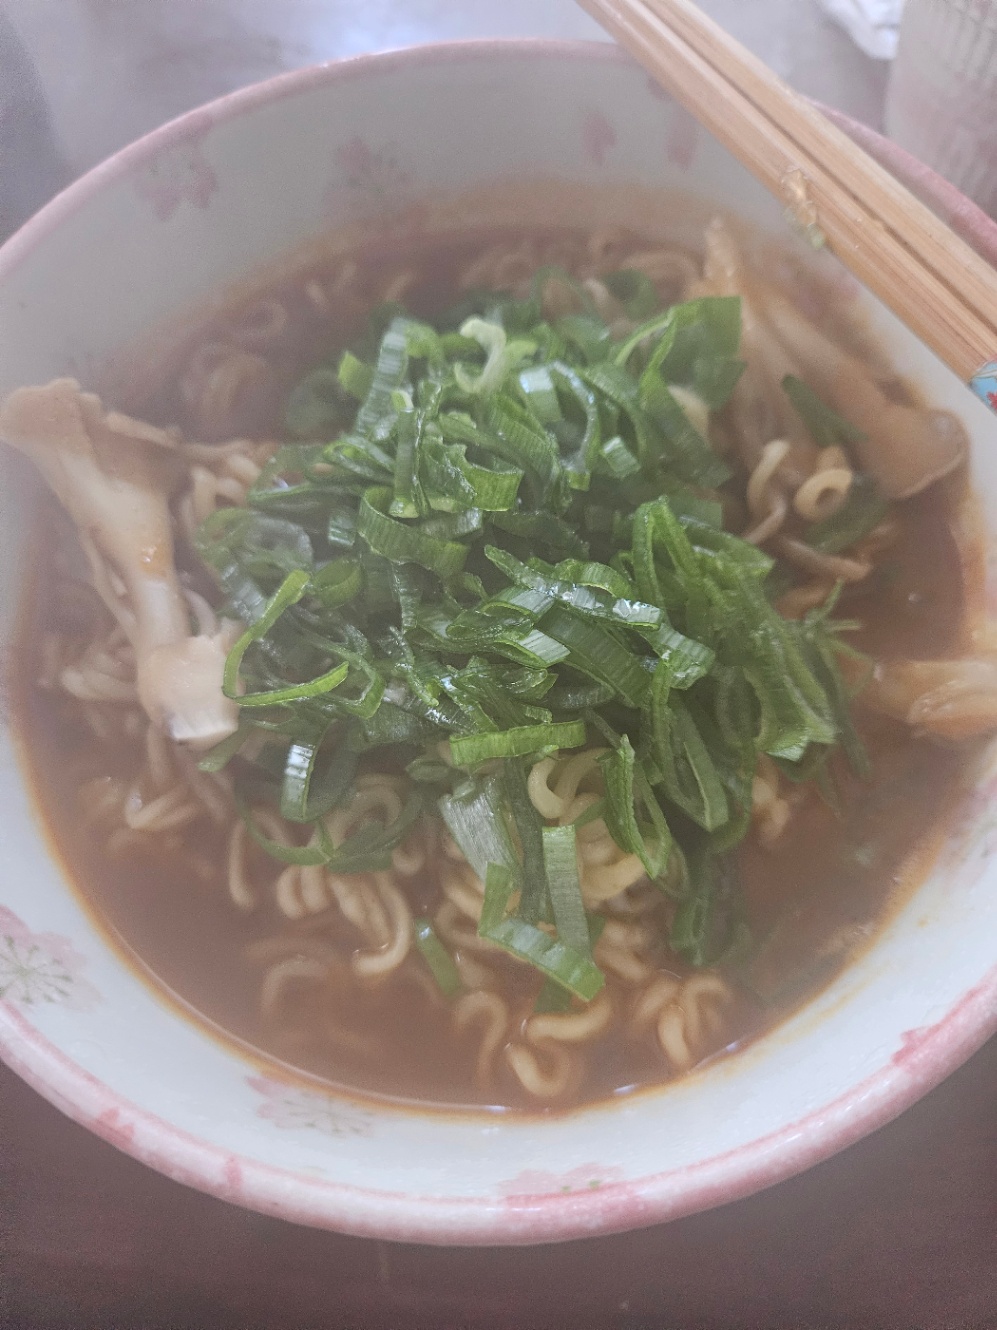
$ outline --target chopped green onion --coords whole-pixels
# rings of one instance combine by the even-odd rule
[[[659,877],[667,864],[671,846],[671,834],[661,808],[637,759],[628,736],[623,736],[618,746],[600,759],[606,787],[606,806],[604,816],[611,834],[620,848],[637,856],[652,880]],[[644,812],[648,820],[648,835],[643,834],[638,822],[638,808]]]
[[[526,962],[583,1001],[590,1001],[604,986],[605,978],[595,963],[535,926],[513,916],[504,919],[482,935],[518,959]]]
[[[515,889],[516,879],[512,870],[508,865],[497,862],[489,862],[484,873],[484,894],[478,930],[479,934],[484,937],[489,936],[506,918]]]
[[[576,833],[573,825],[543,828],[543,851],[545,871],[558,938],[582,956],[591,957],[591,946],[582,897],[577,864]]]
[[[337,373],[338,381],[345,392],[361,401],[366,397],[371,388],[374,375],[373,368],[360,360],[348,350],[342,354]]]
[[[290,572],[281,585],[268,602],[262,614],[256,621],[234,644],[226,659],[223,677],[223,691],[227,697],[245,704],[246,694],[239,691],[239,672],[244,657],[248,649],[267,634],[287,608],[298,602],[305,593],[309,582],[308,574],[303,571]],[[254,704],[251,697],[249,705]],[[344,671],[340,679],[346,676]]]
[[[315,741],[298,741],[290,745],[285,762],[280,803],[280,814],[287,820],[299,823],[313,822],[344,801],[352,787],[357,769],[357,755],[344,747],[330,757],[316,776],[316,761],[327,730]]]
[[[285,423],[290,434],[302,438],[319,438],[328,434],[342,414],[340,402],[340,379],[333,369],[320,368],[314,371],[299,383],[291,393],[285,412]]]
[[[480,934],[519,959],[527,962],[565,989],[585,1001],[591,1000],[604,986],[604,976],[591,959],[591,945],[586,935],[586,953],[579,953],[559,938],[555,938],[534,925],[507,913],[513,892],[514,880],[512,873],[501,865],[490,864],[486,873],[486,889],[479,930]]]
[[[811,388],[796,376],[786,375],[782,381],[782,387],[816,443],[822,448],[838,444],[851,445],[865,441],[866,435],[825,404]]]
[[[687,705],[677,698],[668,698],[667,702],[653,707],[655,755],[661,775],[661,782],[668,798],[705,830],[712,831],[724,825],[730,819],[727,795],[708,748]]]
[[[465,392],[483,396],[495,392],[502,384],[509,371],[536,348],[533,343],[522,341],[507,342],[505,329],[499,324],[490,322],[473,316],[460,327],[461,336],[478,342],[487,353],[486,365],[477,376],[472,375],[459,363],[454,370],[456,382]]]
[[[453,960],[435,932],[429,920],[425,918],[416,918],[413,922],[416,945],[427,964],[437,985],[445,997],[453,997],[462,987],[461,979]]]
[[[602,444],[600,451],[600,456],[605,470],[616,480],[626,480],[640,473],[640,464],[636,457],[619,436],[615,436]]]
[[[393,562],[414,562],[445,578],[453,577],[462,570],[468,550],[461,545],[424,534],[418,527],[405,525],[389,516],[386,511],[390,503],[390,491],[384,488],[366,490],[360,502],[357,530],[372,550]]]
[[[712,961],[711,947],[715,916],[721,892],[721,880],[724,870],[716,856],[706,852],[699,852],[690,865],[690,892],[678,905],[671,927],[669,941],[672,948],[695,966],[704,966]]]
[[[320,696],[331,691],[340,685],[346,679],[349,669],[349,664],[343,663],[306,682],[285,687],[244,693],[235,697],[241,707],[268,707]]]
[[[362,585],[362,574],[360,564],[356,561],[345,558],[340,558],[329,563],[316,571],[311,580],[311,591],[326,609],[333,609],[345,604],[351,600],[360,592]]]
[[[249,736],[249,727],[240,724],[236,731],[209,749],[203,755],[198,762],[198,770],[210,773],[221,771],[239,751]]]
[[[369,431],[375,438],[383,434],[385,422],[390,421],[395,413],[393,395],[402,385],[408,367],[407,318],[395,317],[381,340],[376,364],[372,372],[370,387],[357,415],[355,429],[361,437]]]
[[[855,473],[851,485],[841,506],[829,516],[809,525],[804,534],[805,543],[822,553],[834,555],[848,549],[869,534],[883,519],[889,510],[889,504],[881,495],[872,478],[862,473]]]
[[[539,420],[546,425],[562,420],[563,416],[551,372],[547,366],[541,365],[522,371],[518,377],[520,388],[528,405]]]
[[[747,834],[758,754],[769,753],[792,780],[824,779],[837,748],[861,774],[867,761],[850,715],[832,599],[799,622],[783,621],[773,603],[779,570],[770,556],[724,529],[721,487],[731,473],[680,405],[688,390],[713,412],[723,408],[740,375],[740,301],[711,296],[660,309],[652,282],[634,270],[608,275],[605,285],[638,325],[620,340],[581,282],[558,269],[543,268],[525,299],[475,292],[435,328],[391,304],[374,312],[368,341],[304,375],[287,400],[287,430],[301,441],[281,445],[248,492],[246,505],[220,508],[197,533],[196,549],[244,630],[226,658],[223,687],[240,711],[239,731],[200,758],[203,770],[221,770],[235,755],[239,811],[255,841],[280,862],[344,873],[383,871],[429,800],[485,889],[479,933],[546,977],[537,1009],[564,1010],[574,997],[589,1001],[605,982],[591,956],[601,916],[586,917],[577,861],[577,830],[597,818],[676,906],[670,945],[697,966],[725,955],[720,923],[734,936],[723,856]],[[528,795],[530,763],[599,737],[609,749],[599,760],[605,789],[569,826],[547,827]],[[361,772],[404,773],[412,796],[391,826],[362,822],[340,846],[332,843],[330,810],[351,804]],[[835,554],[865,536],[886,511],[869,478],[858,474],[838,512],[804,532],[813,549]],[[819,443],[856,441],[857,433],[791,377],[785,391]],[[451,996],[460,985],[453,961],[427,921],[419,919],[414,940],[442,991]],[[305,845],[278,843],[247,803],[246,795],[304,831]],[[555,284],[574,312],[547,320],[542,313]]]
[[[493,775],[467,785],[464,789],[442,797],[439,802],[440,813],[451,836],[480,879],[484,882],[490,864],[504,867],[511,872],[518,864],[506,815],[506,802],[501,778]]]
[[[503,731],[485,732],[476,735],[452,737],[450,746],[454,762],[461,766],[472,766],[491,759],[515,757],[582,746],[585,741],[585,724],[579,721],[569,721],[556,724],[523,726]]]
[[[638,657],[607,630],[565,608],[554,606],[542,620],[544,632],[569,650],[568,660],[574,668],[610,686],[629,706],[640,707],[649,692],[650,680]]]
[[[543,823],[529,796],[526,771],[521,760],[510,759],[505,762],[505,791],[522,858],[519,915],[528,922],[536,923],[547,919],[550,913],[550,902],[544,853]]]
[[[328,854],[321,844],[310,844],[306,846],[288,846],[268,836],[261,830],[247,805],[241,802],[237,802],[238,809],[251,836],[270,856],[284,863],[301,866],[316,866],[327,862]]]

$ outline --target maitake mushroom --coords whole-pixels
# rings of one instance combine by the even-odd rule
[[[36,466],[74,522],[90,563],[96,588],[135,648],[138,696],[151,721],[176,740],[207,747],[236,731],[238,706],[222,694],[222,677],[231,631],[224,629],[211,636],[192,633],[190,616],[176,569],[169,500],[177,475],[174,435],[115,412],[106,412],[97,396],[83,392],[75,380],[63,377],[43,386],[18,388],[0,405],[0,438],[26,455]]]

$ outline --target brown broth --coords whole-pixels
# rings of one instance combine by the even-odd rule
[[[265,965],[246,961],[246,951],[285,927],[273,906],[243,915],[229,901],[224,882],[225,837],[216,831],[182,832],[175,854],[112,859],[79,814],[76,793],[82,781],[96,775],[134,775],[142,756],[126,747],[110,753],[80,722],[76,706],[39,690],[33,682],[37,632],[55,612],[41,590],[52,582],[46,571],[37,576],[17,712],[26,765],[45,823],[73,882],[129,958],[189,1013],[264,1055],[328,1081],[373,1094],[440,1104],[497,1104],[536,1110],[509,1074],[485,1096],[473,1078],[477,1038],[452,1033],[446,1003],[432,999],[418,979],[419,958],[411,955],[400,973],[378,987],[347,983],[321,992],[301,986],[289,1003],[290,1019],[279,1032],[268,1027],[259,1011],[259,987]],[[844,775],[840,816],[810,791],[777,846],[765,851],[749,837],[736,856],[754,948],[726,971],[739,996],[729,1035],[731,1048],[769,1027],[828,981],[872,933],[912,868],[914,850],[936,839],[966,758],[957,752],[914,740],[904,728],[859,714],[875,769],[868,785]],[[956,648],[964,616],[964,591],[958,551],[951,533],[951,493],[938,488],[902,506],[902,533],[869,580],[845,598],[840,613],[863,621],[856,643],[877,655],[936,656]],[[451,299],[459,266],[483,247],[480,233],[463,244],[370,252],[363,260],[365,292],[409,263],[421,270],[407,301],[417,314],[431,315]],[[585,1077],[572,1102],[595,1100],[665,1078],[662,1056],[652,1036],[633,1040],[619,1019],[588,1050]],[[274,362],[282,389],[323,349],[316,319],[304,308],[299,283],[274,293],[292,308],[293,330]],[[143,404],[153,419],[187,421],[173,385]],[[509,964],[509,982],[528,1013],[538,985]],[[340,310],[339,342],[360,326],[360,307]],[[438,888],[429,874],[416,888],[423,910],[433,907]],[[620,1009],[625,991],[611,979]]]

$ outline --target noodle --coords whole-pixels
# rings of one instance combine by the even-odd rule
[[[822,450],[813,474],[799,486],[793,498],[793,506],[798,515],[807,521],[813,522],[827,518],[839,509],[847,496],[853,482],[854,474],[841,447],[833,446]]]
[[[390,875],[385,873],[376,873],[375,880],[387,928],[387,937],[384,943],[375,950],[355,955],[352,964],[359,975],[366,977],[383,976],[400,966],[409,952],[412,941],[412,916],[403,893],[394,883]]]
[[[555,766],[555,759],[548,757],[534,764],[528,776],[528,792],[533,805],[542,816],[549,819],[558,819],[564,810],[564,800],[550,790],[547,781]]]
[[[452,1017],[454,1028],[460,1033],[477,1026],[482,1029],[475,1063],[477,1080],[481,1083],[487,1083],[491,1075],[495,1056],[504,1045],[509,1024],[509,1011],[503,999],[494,993],[479,990],[466,993],[454,1004]]]
[[[639,925],[608,918],[594,951],[595,958],[600,965],[628,984],[639,984],[647,980],[652,972],[651,964],[641,956],[641,952],[647,949],[650,939],[646,931]]]
[[[571,804],[584,780],[598,771],[598,759],[607,750],[603,748],[584,749],[581,753],[565,760],[558,770],[555,782],[554,794],[561,804],[560,816],[564,816],[565,808]]]
[[[532,804],[544,817],[564,825],[571,823],[599,799],[596,793],[578,794],[579,788],[584,782],[594,779],[601,792],[602,782],[599,759],[607,750],[593,747],[557,763],[549,757],[533,764],[527,780],[527,788]],[[612,838],[604,820],[598,817],[579,830],[579,861],[582,893],[586,906],[595,907],[636,883],[644,876],[644,865],[636,855],[623,853]],[[553,775],[553,788],[548,784]]]
[[[583,1009],[563,1014],[534,1015],[526,1022],[525,1034],[528,1041],[536,1045],[542,1045],[548,1042],[574,1044],[590,1041],[605,1031],[613,1017],[613,1004],[607,993],[603,992]]]
[[[267,971],[262,980],[260,991],[260,1008],[264,1019],[275,1020],[287,987],[297,982],[307,982],[322,981],[327,977],[328,971],[319,961],[305,957],[292,956],[278,962]]]
[[[460,912],[476,924],[480,918],[484,891],[483,885],[468,864],[464,863],[457,867],[444,869],[442,879],[442,893],[456,908]]]
[[[825,603],[834,590],[834,583],[824,580],[816,580],[792,589],[777,600],[777,606],[781,615],[788,619],[800,619],[809,611]]]
[[[676,301],[686,299],[690,288],[699,276],[698,266],[690,257],[680,251],[668,249],[657,249],[631,252],[621,261],[620,265],[642,272],[661,289],[663,297]]]
[[[177,503],[177,513],[180,526],[188,541],[193,543],[198,529],[220,506],[245,506],[248,491],[260,476],[265,455],[272,450],[272,446],[255,444],[245,441],[237,441],[232,445],[191,463],[189,470],[189,486]]]
[[[578,1064],[568,1051],[559,1044],[549,1044],[540,1049],[530,1048],[523,1044],[514,1043],[507,1046],[505,1052],[506,1060],[523,1088],[534,1098],[542,1100],[551,1100],[565,1096],[578,1074]]]
[[[198,435],[209,440],[223,440],[238,432],[244,419],[259,412],[259,407],[274,386],[273,370],[266,358],[256,352],[247,351],[219,342],[210,342],[197,349],[180,381],[180,391],[189,409]]]
[[[462,912],[451,900],[446,900],[439,908],[433,920],[439,934],[457,950],[458,954],[465,951],[498,954],[495,945],[488,939],[480,936],[477,930],[475,919]]]
[[[732,996],[730,989],[720,976],[706,971],[681,981],[672,976],[661,976],[651,982],[638,998],[632,1013],[634,1028],[639,1030],[653,1025],[657,1040],[674,1072],[680,1073],[688,1070],[720,1041],[724,1008],[731,1002]]]
[[[238,321],[231,329],[230,336],[233,343],[241,349],[256,352],[268,351],[284,337],[289,325],[289,315],[286,306],[273,297],[261,299],[243,312]]]
[[[773,440],[762,448],[761,458],[749,477],[746,493],[747,506],[755,523],[742,537],[751,544],[762,544],[777,532],[783,524],[788,508],[784,492],[776,483],[776,477],[780,467],[790,452],[791,445],[786,440]]]
[[[251,911],[256,908],[257,896],[248,876],[246,857],[248,830],[245,823],[240,819],[233,823],[230,832],[227,859],[227,876],[228,894],[235,905],[242,910]]]
[[[822,553],[800,541],[781,536],[778,546],[780,554],[790,562],[813,574],[821,575],[830,581],[857,582],[868,576],[872,565],[860,560]]]
[[[759,841],[766,847],[773,845],[782,835],[790,821],[791,809],[789,801],[780,794],[780,775],[775,763],[766,755],[761,755],[758,761],[752,784],[752,816],[755,822]]]
[[[595,273],[603,273],[622,266],[629,251],[631,242],[629,234],[625,228],[615,225],[598,226],[590,232],[586,240],[585,249],[588,262]]]
[[[580,855],[582,862],[581,886],[583,898],[589,906],[597,905],[615,896],[620,892],[640,881],[646,873],[639,856],[621,853],[607,831],[606,836],[598,842],[582,845]],[[609,853],[613,856],[610,862],[604,862]]]

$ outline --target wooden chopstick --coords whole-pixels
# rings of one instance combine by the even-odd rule
[[[923,259],[926,264],[950,280],[954,288],[973,304],[981,281],[989,287],[988,299],[997,302],[997,273],[966,245],[965,263],[951,263],[952,231],[889,173],[806,100],[782,83],[763,62],[738,44],[688,0],[646,0],[650,8],[708,62],[731,81],[810,157],[838,179],[839,183],[896,230],[898,223],[903,229],[897,232]],[[997,321],[997,303],[987,305],[992,319]]]
[[[886,171],[687,0],[579,0],[583,6],[805,224],[818,232],[844,264],[986,401],[983,383],[973,383],[997,356],[997,273]]]

